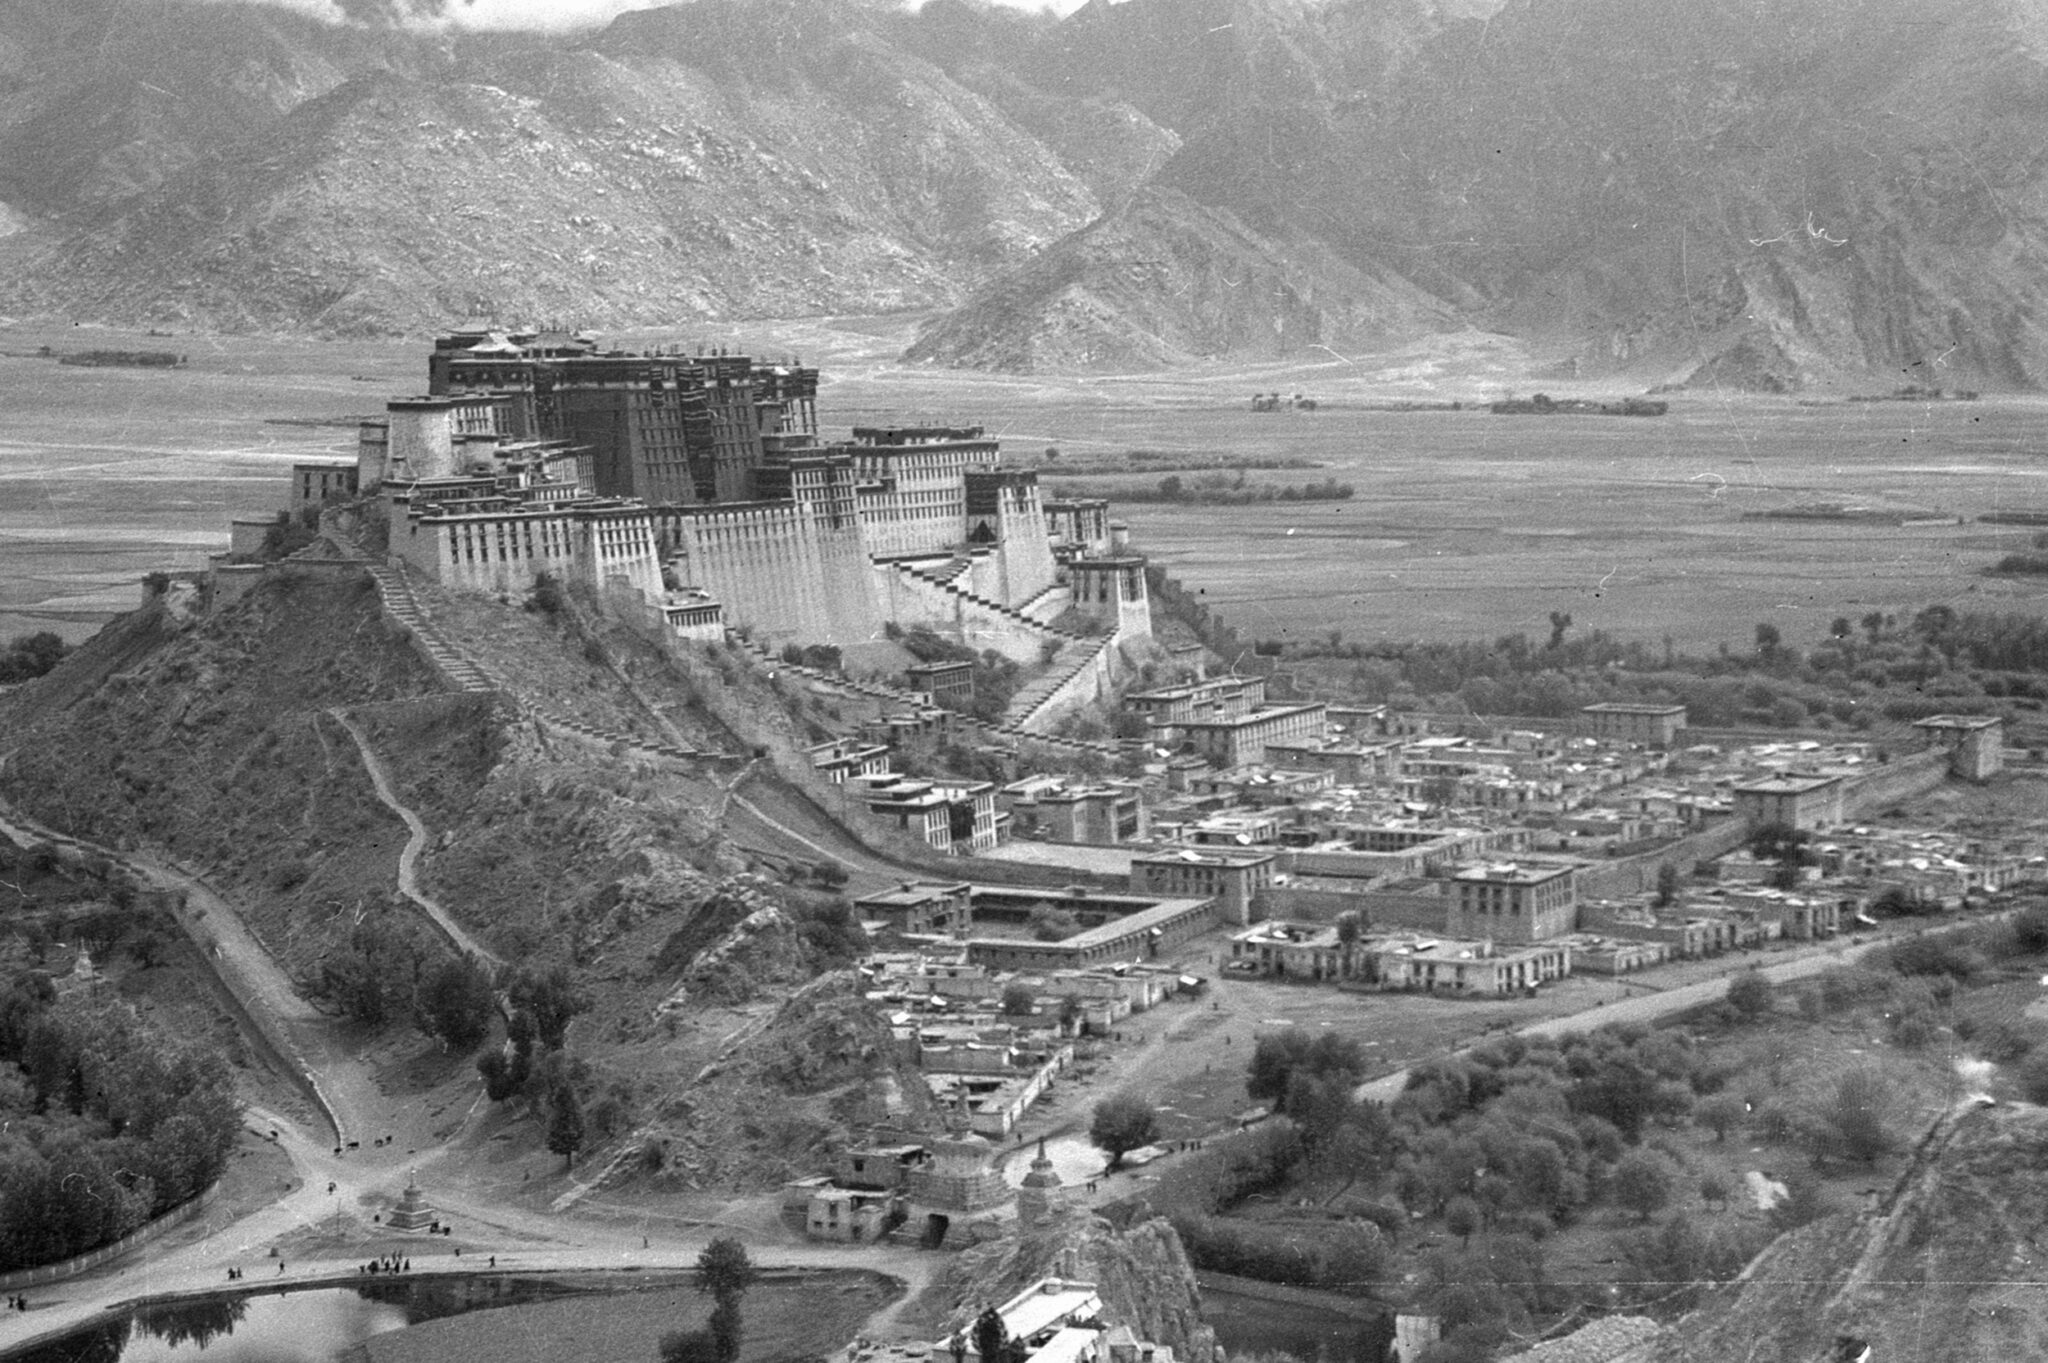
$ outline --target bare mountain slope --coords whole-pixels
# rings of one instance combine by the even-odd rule
[[[2038,23],[1998,0],[1790,0],[1778,6],[1658,6],[1614,0],[1523,0],[1507,5],[1368,5],[1337,0],[1130,0],[1083,8],[1018,62],[1045,89],[1111,89],[1183,141],[1156,181],[1237,219],[1290,255],[1310,239],[1359,270],[1403,277],[1485,325],[1577,345],[1581,370],[1784,388],[1833,377],[2031,387],[2048,378],[2043,289],[2048,213],[2036,128],[2048,94]],[[988,287],[1014,318],[1066,314],[1059,273],[1019,273]],[[986,363],[976,330],[941,324],[919,354],[942,361]]]
[[[2027,388],[2048,379],[2048,189],[2037,129],[2048,106],[2048,39],[2033,8],[1995,0],[1786,0],[1773,6],[1562,0],[1097,0],[1061,21],[965,0],[934,0],[918,12],[876,0],[703,0],[625,15],[597,34],[450,36],[387,26],[328,27],[281,9],[169,0],[87,0],[59,12],[30,0],[0,0],[0,311],[207,327],[422,332],[477,313],[617,327],[752,315],[964,308],[924,333],[917,359],[979,366],[1125,366],[1480,324],[1575,352],[1580,374],[1789,388],[1824,380]],[[1240,277],[1268,288],[1263,299],[1224,296]]]
[[[37,187],[62,171],[49,154],[16,144],[0,181],[45,217],[9,251],[17,267],[0,305],[14,311],[214,327],[423,332],[466,316],[567,317],[612,326],[731,316],[891,310],[951,304],[966,284],[1087,222],[1100,208],[1088,185],[992,105],[862,22],[862,12],[787,0],[721,0],[714,5],[630,14],[592,40],[462,41],[446,49],[402,31],[355,38],[374,51],[346,78],[326,67],[267,121],[253,103],[235,106],[251,132],[193,157],[115,125],[75,139],[80,162],[135,161],[134,193],[67,205]],[[22,124],[24,139],[80,103],[99,103],[97,62],[78,60],[68,84]],[[317,24],[277,21],[268,29],[307,63],[335,39]],[[130,95],[158,84],[145,53],[120,63]],[[207,85],[209,73],[177,60],[163,79]],[[127,6],[107,0],[109,33]],[[276,74],[251,56],[261,84]]]
[[[970,302],[923,329],[906,359],[994,369],[1159,369],[1225,353],[1281,355],[1313,346],[1372,345],[1455,323],[1450,308],[1389,272],[1360,270],[1309,238],[1282,243],[1252,231],[1234,213],[1197,204],[1175,190],[1151,189],[978,292]]]

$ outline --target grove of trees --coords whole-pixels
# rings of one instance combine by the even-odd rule
[[[241,1111],[227,1064],[216,1050],[171,1038],[145,1025],[125,1003],[78,999],[58,1003],[34,977],[0,986],[0,1271],[57,1261],[106,1243],[201,1192],[218,1178],[238,1133]]]

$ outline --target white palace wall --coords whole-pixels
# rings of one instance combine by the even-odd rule
[[[563,512],[555,513],[489,513],[415,519],[395,513],[389,537],[389,550],[443,585],[485,593],[523,596],[542,572],[600,589],[619,579],[655,601],[661,598],[661,578],[651,519],[645,512]]]
[[[724,604],[727,622],[749,629],[767,641],[852,645],[879,636],[883,618],[860,525],[850,520],[835,527],[822,504],[796,501],[663,509],[658,513],[664,549],[680,559],[676,569],[684,585],[700,588]]]
[[[860,487],[859,513],[866,528],[868,551],[877,556],[949,552],[961,543],[966,516],[965,472],[988,457],[987,453],[959,446],[935,445],[928,449],[915,447],[851,448]]]

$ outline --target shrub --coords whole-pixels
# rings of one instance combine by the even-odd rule
[[[1810,1135],[1816,1144],[1816,1155],[1832,1156],[1860,1163],[1872,1163],[1895,1147],[1896,1139],[1889,1122],[1889,1090],[1883,1078],[1873,1069],[1858,1069],[1843,1076],[1828,1102],[1822,1107]]]
[[[1652,1150],[1637,1149],[1624,1156],[1616,1165],[1609,1179],[1610,1192],[1617,1204],[1647,1220],[1669,1202],[1677,1183],[1677,1170],[1668,1159]]]
[[[1753,968],[1734,974],[1727,987],[1726,998],[1729,1005],[1745,1019],[1752,1020],[1771,1010],[1773,995],[1772,986],[1759,970]]]

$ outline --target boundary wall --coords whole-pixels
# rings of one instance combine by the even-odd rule
[[[1668,864],[1688,876],[1696,862],[1716,858],[1733,851],[1747,840],[1752,830],[1745,820],[1731,816],[1680,838],[1667,845],[1636,856],[1591,863],[1579,873],[1580,898],[1620,898],[1655,889],[1660,868]]]
[[[152,1219],[111,1243],[58,1263],[17,1270],[0,1275],[0,1290],[10,1291],[63,1280],[98,1268],[135,1249],[159,1239],[170,1231],[195,1219],[212,1205],[218,1194],[219,1184],[217,1180],[194,1197]]]
[[[1934,749],[1897,758],[1853,778],[1844,794],[1844,812],[1847,817],[1860,817],[1900,801],[1917,797],[1941,785],[1949,776],[1951,755],[1945,750]]]

